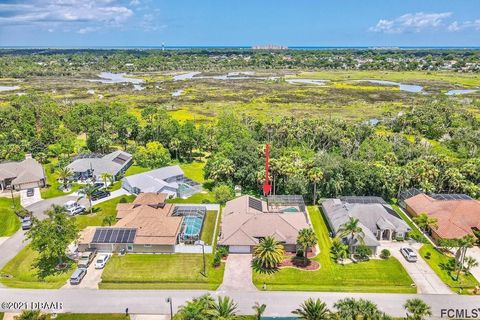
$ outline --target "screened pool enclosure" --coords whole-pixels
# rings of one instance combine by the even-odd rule
[[[202,206],[175,206],[172,216],[184,216],[182,223],[181,229],[178,235],[178,243],[191,244],[200,239],[200,237],[206,213],[206,208]]]

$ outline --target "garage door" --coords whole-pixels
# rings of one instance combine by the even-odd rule
[[[229,253],[250,253],[251,251],[250,246],[229,246]]]

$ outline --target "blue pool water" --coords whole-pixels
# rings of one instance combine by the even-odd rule
[[[197,236],[200,234],[203,222],[203,221],[202,217],[192,216],[185,216],[183,222],[185,226],[183,234],[188,237],[192,237]]]

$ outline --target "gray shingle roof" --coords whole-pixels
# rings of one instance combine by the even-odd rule
[[[103,173],[108,173],[114,176],[118,174],[128,163],[132,159],[132,155],[126,152],[120,151],[115,151],[100,158],[92,157],[94,158],[80,158],[75,160],[66,167],[75,172],[85,172],[89,170],[89,169],[93,169],[95,175],[99,175]]]
[[[178,183],[174,181],[170,182],[165,181],[173,177],[184,175],[183,171],[178,165],[161,168],[146,172],[141,173],[123,178],[131,187],[137,188],[143,192],[160,192],[166,185],[174,189],[178,189]]]

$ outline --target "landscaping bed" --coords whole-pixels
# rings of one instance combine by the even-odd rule
[[[334,262],[331,258],[329,250],[330,250],[331,241],[328,235],[328,230],[319,210],[316,206],[308,208],[313,227],[318,237],[318,243],[320,250],[319,254],[311,260],[320,263],[321,268],[306,275],[304,271],[293,268],[284,268],[273,274],[262,274],[254,272],[253,277],[253,281],[257,288],[261,289],[265,282],[268,290],[299,291],[331,291],[354,292],[374,292],[397,293],[416,293],[416,289],[411,287],[413,281],[397,259],[393,258],[386,260],[374,260],[358,263],[353,263],[343,266]]]

